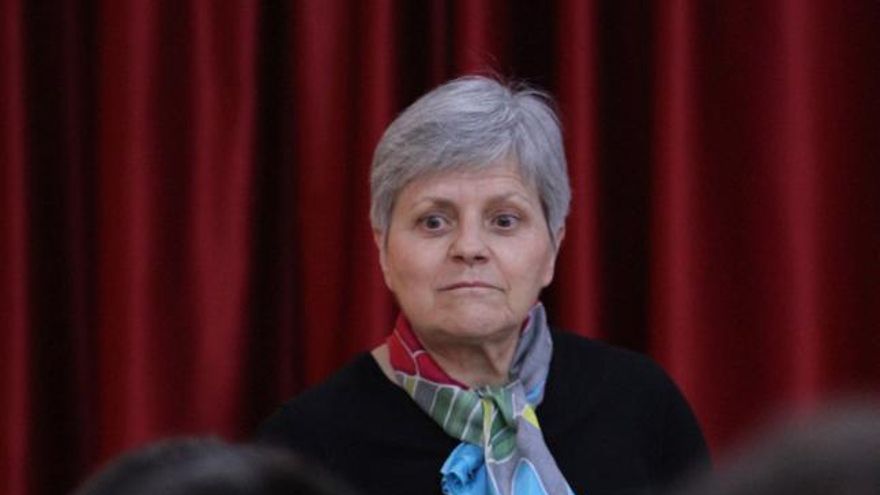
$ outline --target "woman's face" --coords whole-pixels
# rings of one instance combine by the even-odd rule
[[[478,343],[506,337],[519,329],[542,289],[552,281],[556,250],[551,240],[537,191],[523,180],[514,164],[503,162],[481,170],[449,172],[416,180],[407,185],[398,195],[386,236],[377,231],[376,238],[385,280],[417,334],[433,343]],[[561,243],[563,232],[559,231],[556,239]]]

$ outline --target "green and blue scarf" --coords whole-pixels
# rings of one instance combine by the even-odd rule
[[[509,381],[503,386],[484,386],[472,389],[450,377],[426,351],[404,317],[400,315],[394,330],[387,340],[391,364],[397,382],[430,417],[440,425],[447,434],[462,441],[452,452],[441,469],[443,492],[448,495],[565,495],[573,493],[545,444],[535,410],[543,398],[553,345],[543,306],[539,302],[531,310],[520,337],[509,372]]]

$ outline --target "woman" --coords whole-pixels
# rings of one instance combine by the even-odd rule
[[[550,330],[538,295],[552,280],[557,252],[564,237],[570,194],[559,123],[544,94],[527,88],[511,88],[484,77],[464,77],[438,87],[407,108],[388,128],[375,151],[371,181],[371,220],[385,280],[402,311],[386,343],[359,358],[322,385],[293,399],[263,425],[261,439],[309,454],[368,494],[491,494],[644,493],[663,486],[694,463],[707,460],[706,445],[689,407],[666,375],[646,358],[567,333]]]

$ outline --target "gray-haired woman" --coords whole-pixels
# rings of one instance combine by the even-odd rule
[[[420,98],[392,123],[377,146],[373,162],[371,219],[385,280],[402,311],[385,344],[361,356],[327,382],[291,400],[263,425],[260,438],[309,454],[367,494],[561,494],[646,493],[663,486],[692,466],[707,462],[707,448],[690,408],[669,378],[648,358],[550,328],[538,295],[552,280],[557,252],[564,237],[570,192],[559,124],[546,95],[532,89],[472,76],[448,82]]]

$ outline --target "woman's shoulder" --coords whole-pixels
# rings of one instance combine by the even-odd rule
[[[572,373],[577,376],[591,380],[597,380],[607,384],[611,381],[640,381],[646,384],[658,385],[669,381],[668,375],[653,359],[646,355],[632,350],[612,345],[603,341],[579,335],[569,331],[553,328],[552,333],[554,345],[554,361],[550,366],[563,374]]]
[[[364,353],[322,383],[302,392],[282,406],[259,427],[255,440],[261,443],[292,449],[342,475],[356,485],[358,480],[368,479],[375,475],[373,468],[380,460],[411,456],[410,460],[447,454],[456,445],[410,398],[403,389],[390,381],[370,354]]]
[[[637,416],[647,413],[662,415],[671,408],[690,410],[685,399],[675,383],[660,365],[647,355],[566,331],[553,330],[554,352],[547,383],[547,393],[553,402],[560,398],[578,397],[576,409],[585,415],[598,408],[613,409]]]
[[[670,376],[649,356],[565,331],[553,330],[554,352],[545,395],[546,407],[544,411],[550,417],[558,418],[549,433],[559,438],[577,437],[578,428],[592,431],[590,438],[607,433],[608,438],[626,438],[635,434],[631,443],[647,445],[656,458],[648,462],[657,477],[666,479],[685,471],[691,464],[708,464],[708,450],[698,423],[686,399]]]
[[[317,436],[323,435],[323,430],[332,430],[336,425],[350,420],[349,415],[354,414],[347,405],[362,395],[387,393],[384,375],[367,352],[357,356],[350,362],[321,383],[306,389],[284,403],[258,427],[257,439],[273,443],[294,437],[308,437],[313,433]]]
[[[379,436],[388,435],[382,430],[389,426],[398,426],[403,429],[415,424],[412,428],[420,427],[422,422],[429,421],[402,388],[391,382],[370,353],[362,353],[322,383],[303,391],[285,403],[258,428],[257,439],[274,443],[299,443],[313,440],[325,442],[330,438],[345,437],[349,435],[368,436],[374,433]],[[362,431],[367,425],[373,425],[368,431]]]

